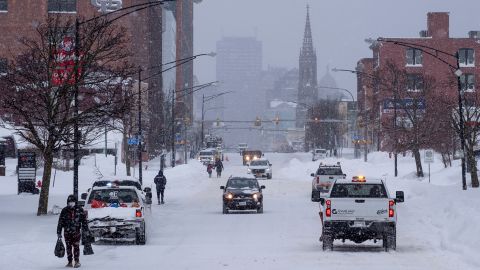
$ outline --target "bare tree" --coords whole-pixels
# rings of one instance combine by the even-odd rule
[[[74,45],[72,36],[73,22],[69,20],[64,20],[57,16],[47,17],[46,23],[37,26],[34,38],[22,38],[20,41],[22,45],[21,52],[9,65],[8,74],[1,78],[2,94],[1,109],[6,113],[14,116],[14,129],[23,139],[36,147],[42,153],[44,161],[43,184],[39,200],[37,215],[43,215],[47,213],[51,172],[54,152],[58,151],[60,147],[71,146],[73,142],[73,123],[78,123],[81,133],[81,144],[87,144],[101,134],[106,121],[126,108],[122,95],[122,83],[132,72],[127,60],[130,54],[126,45],[127,39],[124,29],[116,26],[104,19],[93,20],[82,25],[78,34],[80,43]],[[74,104],[75,84],[79,90],[79,114],[75,117],[73,113]],[[72,51],[76,45],[81,57],[77,60]],[[61,54],[59,48],[63,50]]]

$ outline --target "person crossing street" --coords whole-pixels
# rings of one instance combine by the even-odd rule
[[[217,178],[220,178],[221,176],[221,174],[224,168],[222,161],[221,162],[220,158],[217,158],[215,164],[215,166],[217,174]]]

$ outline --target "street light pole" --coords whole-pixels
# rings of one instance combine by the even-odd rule
[[[205,95],[204,93],[202,96],[202,109],[201,126],[201,148],[203,148],[204,140],[204,113],[205,115],[204,111]]]
[[[74,120],[74,147],[73,151],[74,159],[73,185],[73,194],[78,201],[78,189],[79,167],[79,136],[78,113],[79,113],[78,106],[78,95],[79,89],[78,85],[79,81],[79,54],[80,56],[79,49],[80,44],[79,29],[80,23],[77,17],[75,23],[75,52],[74,83],[74,106],[73,110]]]

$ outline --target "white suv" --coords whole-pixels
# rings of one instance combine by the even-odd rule
[[[273,172],[272,169],[272,164],[266,159],[258,159],[250,162],[250,163],[247,170],[248,173],[253,175],[257,178],[264,177],[268,179],[272,179]]]
[[[325,149],[314,149],[312,152],[312,161],[315,161],[319,159],[323,159],[327,157],[327,150]]]

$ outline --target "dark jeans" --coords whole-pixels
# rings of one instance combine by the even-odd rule
[[[159,189],[155,190],[157,191],[157,197],[158,201],[159,201],[163,202],[164,200],[164,189]],[[160,201],[160,197],[161,195],[161,199]]]
[[[76,259],[75,260],[75,261],[79,261],[80,251],[80,246],[79,248],[80,242],[80,233],[64,233],[65,240],[66,244],[67,258],[69,262],[72,262],[72,258]],[[72,254],[72,250],[73,252],[73,257]]]

